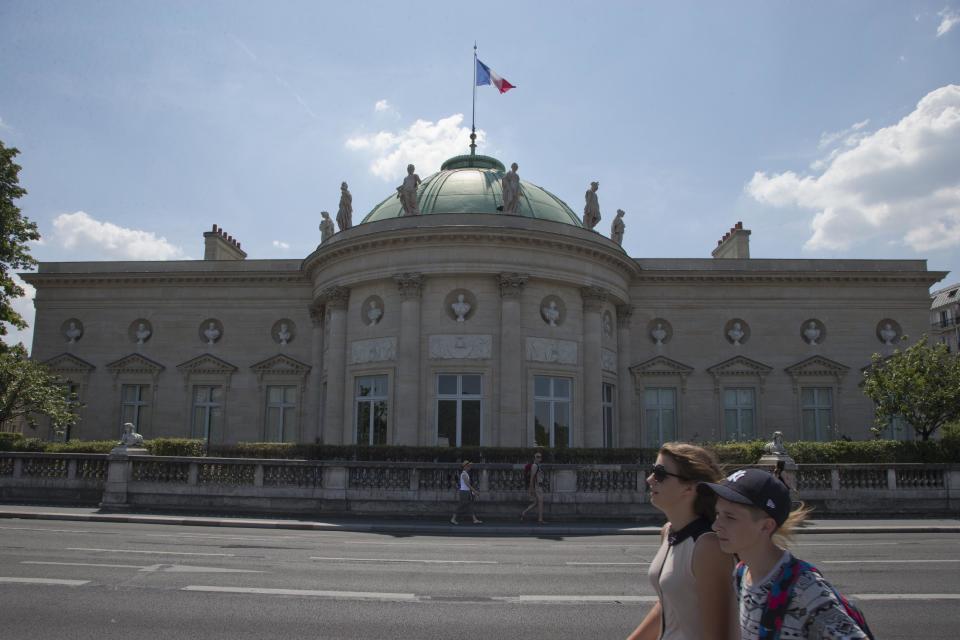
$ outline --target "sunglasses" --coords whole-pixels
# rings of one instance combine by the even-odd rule
[[[663,464],[658,464],[647,470],[647,477],[652,475],[657,482],[664,482],[667,478],[669,476],[675,477],[682,480],[687,480],[687,477],[669,472]]]

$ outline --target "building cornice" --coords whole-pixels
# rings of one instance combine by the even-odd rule
[[[155,272],[53,273],[24,273],[19,275],[24,281],[36,287],[130,286],[135,285],[173,285],[182,286],[233,285],[237,286],[291,284],[296,285],[310,285],[303,271],[298,270],[294,272],[218,272],[202,273]]]
[[[638,273],[631,281],[631,285],[654,284],[702,283],[745,284],[816,283],[845,283],[858,284],[869,283],[922,285],[928,287],[946,276],[946,272],[861,271],[848,272],[838,271],[818,271],[814,270],[790,272],[786,271],[731,272],[687,271],[660,272],[645,270]]]

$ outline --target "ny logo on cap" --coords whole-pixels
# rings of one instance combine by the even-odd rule
[[[770,509],[776,509],[776,505],[772,499],[768,499],[766,503],[766,507]]]
[[[741,470],[734,473],[727,477],[727,481],[732,482],[736,482],[746,474],[746,470]]]

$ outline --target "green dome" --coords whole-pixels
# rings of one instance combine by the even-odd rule
[[[503,164],[494,158],[480,155],[463,155],[451,158],[444,162],[440,171],[423,180],[418,190],[419,207],[422,215],[452,213],[475,213],[509,215],[497,210],[502,204],[501,179],[506,171]],[[543,188],[521,179],[518,215],[525,217],[558,222],[583,227],[580,219],[564,202]],[[402,207],[396,194],[390,196],[374,207],[361,223],[378,221],[402,216]]]

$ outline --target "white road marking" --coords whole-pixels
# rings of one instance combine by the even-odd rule
[[[849,597],[855,600],[884,601],[907,600],[960,600],[960,594],[955,593],[951,594],[940,594],[936,593],[926,594],[849,594]]]
[[[418,601],[417,595],[408,593],[353,592],[349,591],[334,591],[266,588],[242,587],[232,587],[191,585],[181,589],[185,591],[246,594],[302,596],[323,598],[402,601]]]
[[[572,562],[566,562],[565,565],[572,566],[649,566],[650,562]]]
[[[382,558],[331,557],[310,557],[311,560],[326,561],[359,562],[407,563],[438,564],[500,564],[496,561],[462,560],[444,560],[422,559],[404,559]]]
[[[205,556],[234,557],[236,554],[226,553],[210,553],[188,552],[157,551],[145,550],[101,549],[103,548],[68,548],[65,550],[90,551],[97,552],[120,553],[129,553],[155,555],[174,555]]]
[[[654,602],[658,601],[658,596],[600,595],[521,595],[517,596],[494,597],[493,600],[515,604],[571,603],[639,603]]]
[[[58,562],[48,561],[23,561],[19,564],[42,565],[71,566],[98,567],[117,568],[142,569],[142,565],[110,564],[86,563]]]
[[[47,561],[21,561],[20,564],[41,565],[72,566],[116,568],[135,569],[141,572],[197,573],[266,573],[266,571],[202,566],[157,564],[145,566],[141,565],[90,563],[61,562]]]
[[[12,527],[0,527],[0,530],[17,530],[24,531],[47,532],[81,533],[87,533],[91,534],[99,532],[84,530],[58,529],[46,528]]]
[[[959,563],[960,559],[916,559],[912,560],[888,559],[865,559],[861,560],[826,560],[817,562],[818,565],[839,564],[911,564],[915,563],[919,564],[928,563]]]
[[[36,578],[14,577],[0,577],[0,583],[11,583],[38,584],[55,585],[76,587],[87,584],[91,581],[85,580],[74,580],[56,579]]]
[[[487,546],[493,546],[500,547],[505,545],[482,545],[479,543],[430,543],[408,542],[391,542],[369,541],[332,541],[335,543],[343,544],[366,545],[400,546],[419,547],[439,547],[443,546],[450,547],[464,547]]]

